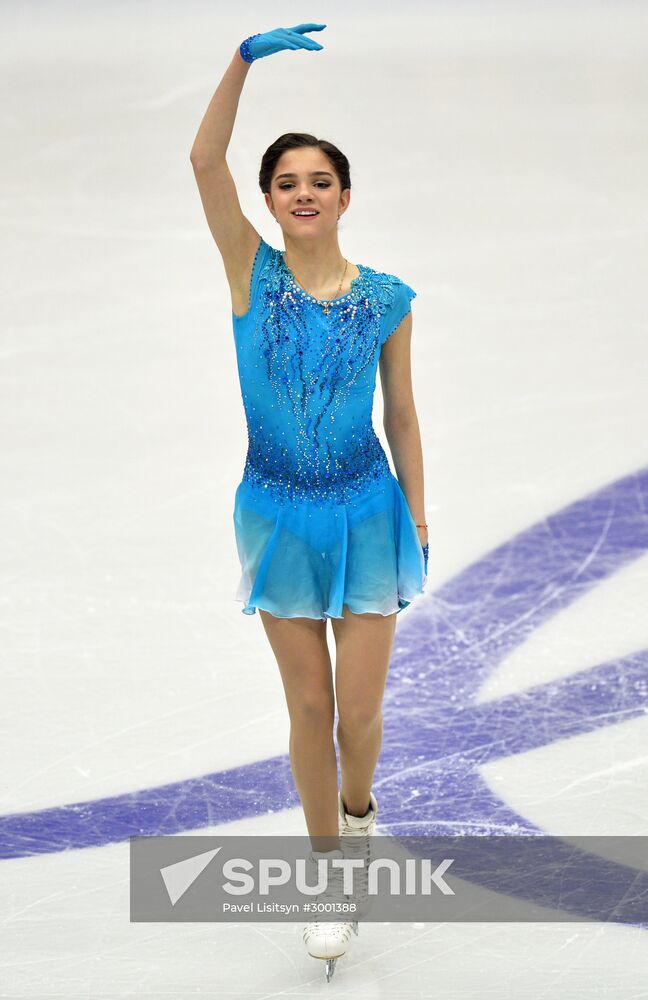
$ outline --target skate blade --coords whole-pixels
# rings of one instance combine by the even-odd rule
[[[326,978],[327,983],[331,981],[333,977],[334,972],[337,959],[333,958],[334,959],[326,959],[326,966],[325,970]]]

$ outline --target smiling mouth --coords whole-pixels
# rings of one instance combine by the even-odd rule
[[[305,214],[300,214],[296,212],[292,212],[293,216],[297,218],[306,219],[314,218],[318,216],[320,212],[316,212]]]

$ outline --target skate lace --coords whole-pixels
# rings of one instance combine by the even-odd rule
[[[354,868],[354,890],[353,897],[366,901],[368,894],[368,873],[372,854],[371,837],[369,833],[360,832],[344,824],[340,839],[341,850],[345,859],[363,860],[362,867]]]
[[[324,903],[333,903],[338,904],[353,901],[353,896],[344,893],[343,885],[344,873],[342,868],[330,866],[328,870],[328,883],[322,891],[313,897],[313,902]],[[339,912],[340,919],[336,921],[330,920],[320,920],[316,911],[314,920],[309,923],[316,928],[321,924],[331,929],[351,922],[355,919],[353,913],[350,909],[345,919],[343,910]],[[314,870],[314,881],[317,876],[317,866],[315,861],[311,859]]]
[[[368,903],[368,872],[371,859],[371,848],[369,836],[359,835],[341,838],[342,851],[345,859],[350,860],[362,860],[363,866],[353,868],[353,892],[348,898],[357,905],[359,913]]]

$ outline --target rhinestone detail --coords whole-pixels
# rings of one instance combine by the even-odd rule
[[[372,425],[371,417],[381,339],[381,318],[393,303],[398,279],[361,264],[348,292],[333,300],[317,300],[297,284],[280,251],[268,246],[257,280],[260,289],[254,299],[247,334],[236,343],[248,432],[248,447],[242,479],[282,504],[311,503],[321,505],[348,503],[391,474],[388,459]],[[323,310],[322,301],[331,307]]]

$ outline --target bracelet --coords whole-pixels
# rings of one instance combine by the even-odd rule
[[[428,525],[426,524],[417,524],[414,526],[419,527],[426,527],[427,529]]]
[[[252,40],[260,35],[262,33],[257,33],[250,36],[243,41],[239,47],[239,51],[242,57],[246,62],[251,63],[253,62],[255,58],[250,51],[250,44]]]

